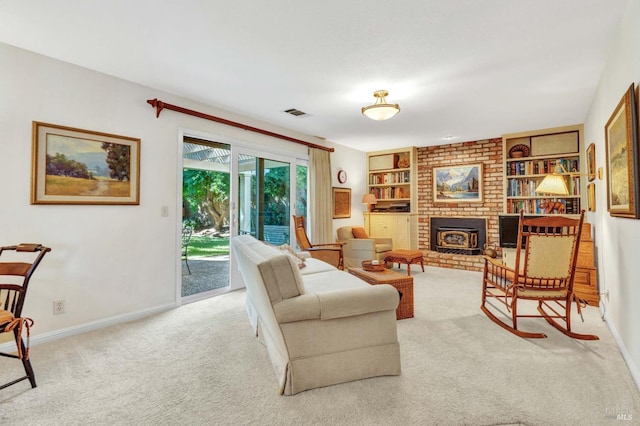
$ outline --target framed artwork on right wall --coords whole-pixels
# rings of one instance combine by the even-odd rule
[[[588,205],[588,211],[593,212],[596,210],[596,200],[595,187],[595,183],[590,183],[587,185]]]
[[[596,177],[596,170],[595,147],[595,143],[591,143],[587,149],[586,153],[587,161],[587,166],[588,178],[589,182],[593,181]]]
[[[610,215],[616,217],[639,218],[638,180],[638,158],[637,120],[634,83],[632,83],[623,96],[605,126],[606,157],[607,173],[607,205]]]

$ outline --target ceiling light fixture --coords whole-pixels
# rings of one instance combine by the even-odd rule
[[[390,119],[400,111],[400,108],[398,104],[387,104],[386,97],[389,93],[385,90],[378,90],[373,93],[373,95],[376,99],[375,103],[371,105],[362,108],[362,114],[371,119],[379,121]]]

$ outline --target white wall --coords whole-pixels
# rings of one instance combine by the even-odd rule
[[[640,220],[611,217],[607,211],[607,192],[605,138],[604,127],[613,111],[631,83],[639,84],[640,75],[640,27],[637,23],[640,19],[640,0],[632,0],[629,5],[618,35],[613,44],[597,91],[585,122],[585,144],[596,143],[596,167],[604,167],[604,180],[595,180],[597,207],[596,212],[588,214],[587,220],[594,226],[598,265],[600,293],[609,292],[609,299],[602,298],[609,325],[616,336],[636,382],[640,388],[640,334],[638,330],[640,323],[640,271],[637,241],[640,241]]]
[[[331,156],[332,176],[333,186],[343,188],[351,188],[351,217],[347,218],[333,219],[333,235],[336,236],[336,229],[343,226],[357,225],[364,226],[364,215],[365,207],[361,202],[367,187],[366,182],[366,153],[338,145],[330,145],[337,149]],[[340,184],[337,179],[338,171],[342,169],[347,173],[347,180],[344,184]]]
[[[177,283],[179,279],[178,233],[180,217],[179,204],[179,133],[183,130],[200,135],[212,135],[298,156],[307,151],[306,147],[166,110],[156,119],[154,110],[145,100],[153,98],[326,146],[324,141],[189,101],[175,96],[9,46],[0,43],[0,200],[0,244],[15,244],[21,242],[38,242],[53,248],[35,274],[24,311],[37,321],[33,331],[36,338],[44,338],[174,306],[178,303]],[[140,206],[30,205],[30,195],[32,120],[132,137],[141,138]],[[361,197],[364,190],[364,153],[334,146],[334,181],[338,166],[348,171],[354,198]],[[52,301],[61,299],[66,301],[66,314],[53,316]],[[160,216],[163,205],[169,208],[169,217]]]

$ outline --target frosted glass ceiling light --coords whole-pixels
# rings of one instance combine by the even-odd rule
[[[376,99],[375,103],[371,105],[362,108],[362,114],[371,119],[379,121],[390,119],[400,111],[400,108],[398,104],[388,104],[386,100],[388,93],[386,90],[378,90],[373,93],[373,95]]]

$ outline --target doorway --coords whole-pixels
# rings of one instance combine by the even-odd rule
[[[184,301],[199,299],[228,291],[229,284],[229,265],[230,211],[231,145],[186,137],[183,139],[182,198],[182,278],[181,295]]]
[[[233,236],[249,234],[260,240],[274,245],[291,244],[292,223],[291,214],[306,215],[307,203],[307,180],[308,160],[246,148],[241,144],[216,142],[184,135],[183,139],[182,162],[182,228],[192,232],[183,246],[181,295],[183,304],[241,288],[245,285],[234,264],[229,242]]]

